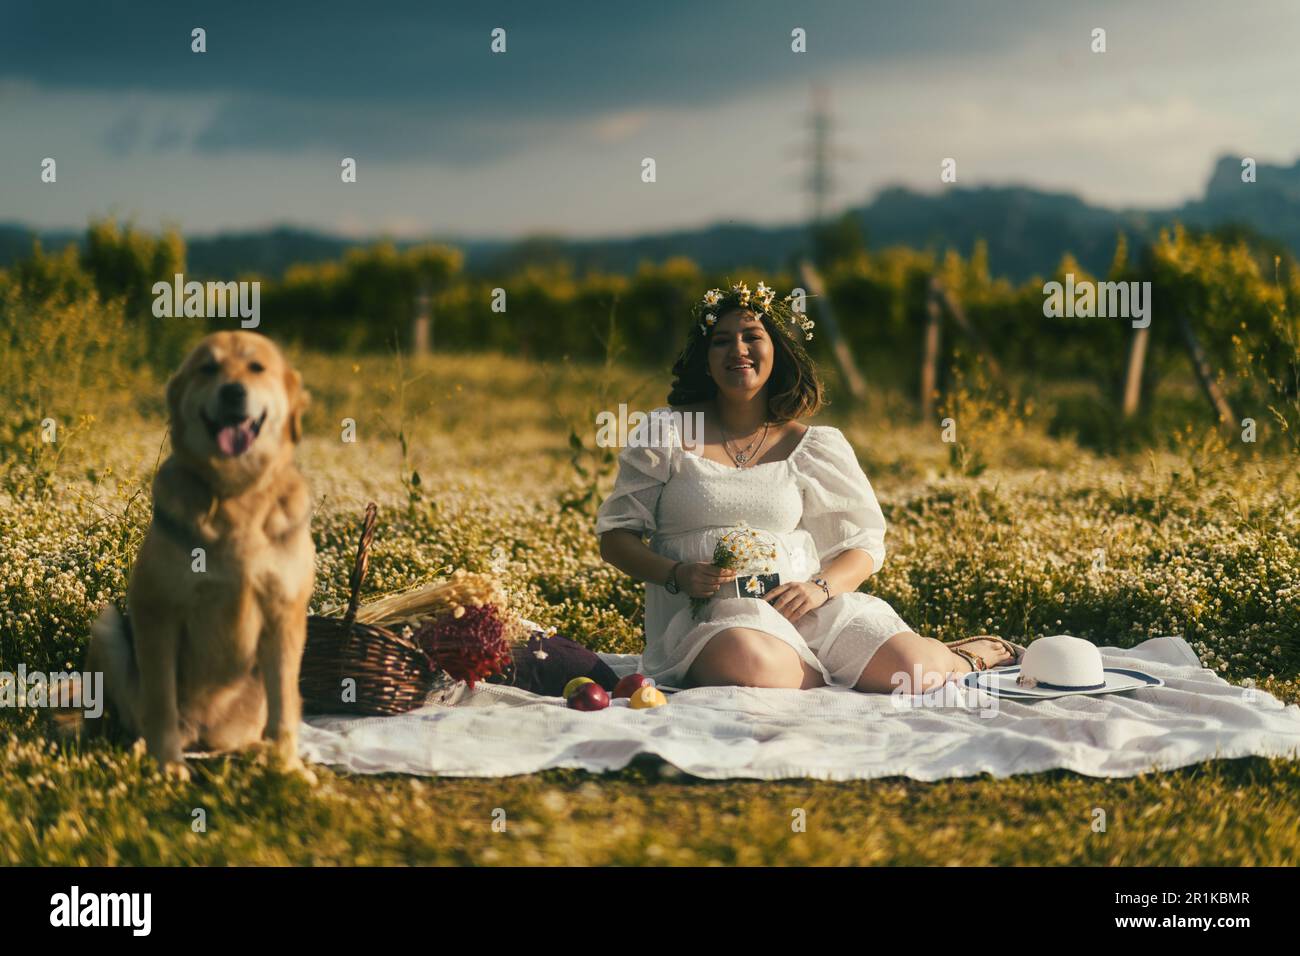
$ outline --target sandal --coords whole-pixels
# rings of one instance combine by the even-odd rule
[[[988,670],[997,667],[1011,666],[1019,662],[1025,653],[1026,648],[992,635],[980,635],[944,644],[945,646],[970,664],[972,672]],[[976,652],[959,649],[964,645],[981,640],[996,642],[1005,653],[1003,657],[987,660]]]

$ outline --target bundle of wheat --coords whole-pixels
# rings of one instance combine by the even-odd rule
[[[431,620],[448,617],[461,618],[469,609],[490,606],[503,613],[509,610],[508,595],[501,583],[492,575],[467,572],[459,568],[447,579],[388,595],[362,606],[357,613],[357,620],[362,623],[378,625],[400,630],[403,626],[419,627]],[[511,636],[521,632],[517,621],[511,620]]]
[[[511,667],[510,639],[522,630],[522,624],[509,612],[506,591],[489,575],[458,572],[445,581],[427,585],[361,606],[359,598],[378,511],[373,503],[368,506],[351,580],[349,602],[342,616],[310,615],[300,678],[305,713],[399,714],[424,704],[454,699],[457,686],[464,681],[471,689],[476,681],[507,671]]]

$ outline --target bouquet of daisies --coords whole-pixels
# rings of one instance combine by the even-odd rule
[[[747,527],[742,527],[723,534],[715,544],[712,563],[719,568],[738,570],[738,579],[747,597],[760,597],[767,590],[762,576],[776,571],[777,551],[775,542],[769,534]],[[691,597],[690,601],[692,617],[697,619],[700,611],[711,599]]]

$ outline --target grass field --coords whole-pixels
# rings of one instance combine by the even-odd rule
[[[0,752],[0,863],[883,864],[1283,864],[1300,859],[1300,763],[1246,758],[1110,782],[1059,772],[1000,780],[980,778],[925,784],[898,778],[858,783],[698,781],[649,760],[604,777],[559,770],[522,778],[471,780],[347,776],[319,768],[319,788],[280,778],[240,758],[202,761],[191,783],[164,781],[141,756],[104,743],[59,745],[40,716],[6,710],[0,717],[9,739]],[[1286,701],[1300,702],[1300,481],[1293,461],[1246,456],[1195,430],[1170,434],[1163,451],[1123,457],[1095,455],[1047,434],[1030,410],[962,394],[953,408],[959,444],[947,444],[895,394],[875,391],[862,409],[835,404],[818,420],[841,427],[856,447],[890,522],[885,566],[868,584],[921,633],[945,639],[991,632],[1016,640],[1060,632],[1125,647],[1160,634],[1183,634],[1208,666],[1233,682],[1251,681]],[[624,368],[527,364],[505,356],[437,357],[411,367],[380,356],[355,360],[298,356],[314,399],[300,461],[316,495],[317,611],[343,601],[359,518],[368,499],[382,506],[368,584],[370,596],[437,576],[450,567],[501,571],[524,614],[598,650],[640,651],[640,586],[600,562],[590,513],[613,472],[592,441],[597,410],[661,405],[668,381]],[[89,623],[101,601],[120,598],[149,514],[148,482],[165,446],[161,384],[142,378],[81,387],[59,407],[60,441],[28,456],[14,439],[4,467],[0,529],[0,669],[58,670],[79,666]],[[808,832],[791,832],[791,810],[808,810]],[[340,441],[344,419],[356,421],[356,443]],[[1090,828],[1097,807],[1107,810],[1107,832]],[[497,807],[508,814],[505,834],[490,826]],[[194,831],[195,809],[203,809],[206,831]]]

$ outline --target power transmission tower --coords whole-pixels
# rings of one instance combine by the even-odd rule
[[[812,91],[812,114],[810,120],[811,133],[810,168],[807,184],[811,198],[812,211],[811,222],[814,229],[823,224],[834,185],[831,168],[831,150],[830,143],[831,121],[828,108],[829,102],[828,92],[824,86],[816,85]]]
[[[846,386],[853,398],[860,401],[866,396],[865,382],[856,364],[849,345],[842,335],[823,280],[814,261],[818,231],[823,227],[834,184],[831,169],[832,158],[839,154],[831,144],[831,121],[829,113],[829,96],[825,87],[815,84],[812,94],[810,169],[807,184],[811,199],[811,221],[809,227],[809,251],[801,264],[801,277],[817,301],[821,332],[825,333]]]

